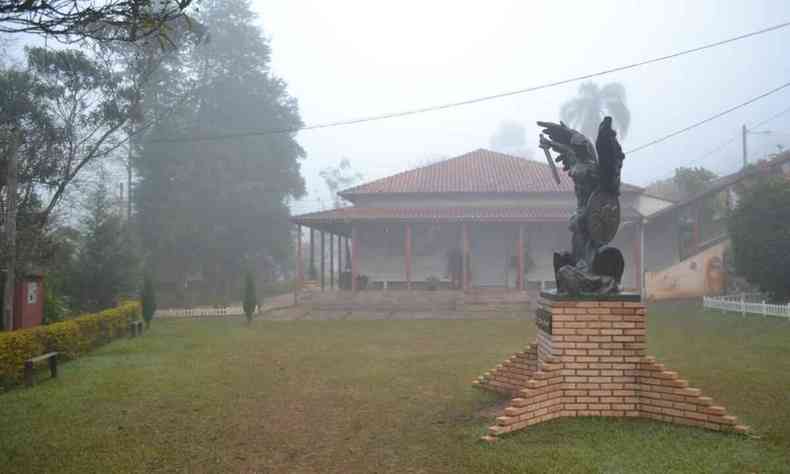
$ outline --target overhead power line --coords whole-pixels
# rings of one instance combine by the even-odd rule
[[[740,137],[740,129],[736,135],[734,132],[732,137],[721,142],[699,155],[693,163],[699,164],[703,163],[706,158],[720,151],[729,145],[737,141]],[[754,124],[749,126],[749,128],[757,128],[770,122],[790,112],[790,106]],[[659,176],[656,180],[663,180],[673,175],[675,171],[672,170]]]
[[[790,81],[780,86],[739,104],[681,129],[677,130],[625,152],[627,154],[635,153],[646,148],[662,142],[698,127],[746,106],[759,100],[782,90],[790,86]]]
[[[289,133],[350,125],[413,115],[459,107],[537,91],[627,70],[672,59],[689,54],[720,46],[785,28],[790,26],[789,21],[748,33],[666,55],[608,69],[511,91],[448,103],[351,119],[328,122],[291,128],[227,133],[179,138],[166,138],[150,140],[154,143],[164,143],[194,141],[211,141],[251,136],[259,136]]]
[[[740,130],[737,136],[734,132],[732,137],[720,143],[714,147],[708,150],[699,156],[698,159],[703,159],[723,149],[727,146],[737,141],[740,137]],[[788,107],[759,122],[749,126],[748,128],[753,129],[758,128],[790,112],[790,107]]]

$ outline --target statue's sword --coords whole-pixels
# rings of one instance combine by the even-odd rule
[[[556,168],[554,161],[551,156],[549,149],[550,146],[547,140],[541,135],[540,146],[543,150],[549,166],[552,172],[554,179],[557,184],[560,184],[560,177]]]

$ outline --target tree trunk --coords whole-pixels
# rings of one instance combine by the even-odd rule
[[[6,189],[7,195],[7,210],[5,226],[5,232],[7,255],[5,264],[6,270],[3,303],[3,329],[10,331],[13,327],[14,301],[14,293],[16,277],[15,273],[16,261],[16,228],[17,206],[17,159],[18,133],[15,129],[11,135],[10,152],[8,156]]]

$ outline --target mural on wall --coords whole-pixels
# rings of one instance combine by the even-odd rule
[[[724,241],[670,267],[658,272],[645,272],[646,293],[649,301],[667,299],[689,298],[723,294],[727,286],[727,274],[724,263],[724,253],[730,241]]]

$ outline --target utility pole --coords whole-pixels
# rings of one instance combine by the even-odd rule
[[[748,164],[747,153],[747,135],[748,131],[745,124],[742,127],[742,159],[743,163],[742,163],[744,170]]]
[[[19,144],[18,130],[12,129],[10,136],[10,142],[7,167],[6,191],[7,195],[7,210],[5,224],[6,249],[7,255],[3,299],[3,329],[9,331],[13,328],[14,298],[16,277],[15,273],[16,261],[16,228],[17,206],[17,152]]]

